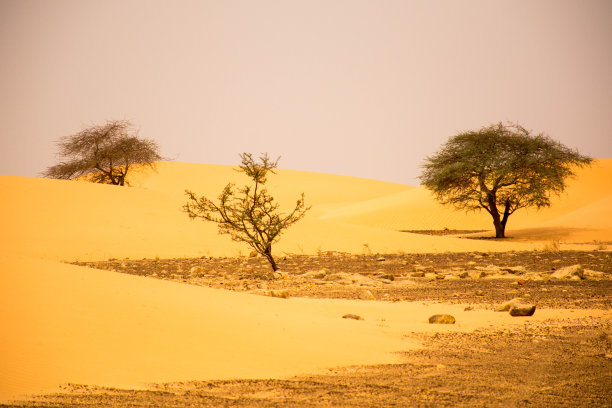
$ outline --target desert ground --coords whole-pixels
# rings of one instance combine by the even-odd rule
[[[228,182],[248,183],[230,166],[160,162],[156,170],[133,173],[129,187],[0,175],[2,231],[0,235],[0,404],[7,406],[74,407],[87,406],[255,406],[259,407],[358,406],[603,406],[610,406],[612,391],[612,159],[599,159],[569,182],[566,192],[547,209],[521,211],[510,217],[506,240],[493,240],[488,213],[462,213],[438,205],[424,188],[349,177],[284,170],[269,178],[268,189],[288,209],[303,191],[311,209],[305,218],[287,231],[273,249],[281,270],[274,274],[263,258],[252,256],[249,247],[218,234],[215,224],[189,220],[182,210],[185,188],[214,199]],[[537,307],[531,316],[512,316],[519,303]],[[429,323],[430,316],[451,314],[453,324]]]

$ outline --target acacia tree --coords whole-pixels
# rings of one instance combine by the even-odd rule
[[[105,124],[89,127],[73,135],[63,137],[57,143],[61,160],[59,164],[49,167],[42,175],[46,177],[61,179],[72,179],[88,175],[91,182],[125,186],[127,173],[133,165],[142,165],[153,167],[155,162],[162,159],[158,152],[158,145],[152,140],[138,138],[137,132],[129,121],[123,120],[107,121]]]
[[[188,202],[182,207],[191,219],[198,218],[217,223],[220,234],[229,234],[233,240],[247,243],[257,252],[266,258],[275,272],[278,267],[272,255],[272,244],[276,242],[284,230],[304,217],[305,213],[311,207],[306,207],[303,193],[291,212],[287,214],[278,213],[279,205],[264,187],[269,172],[273,174],[279,160],[271,161],[266,153],[262,155],[257,163],[251,154],[244,153],[240,155],[242,163],[237,170],[246,174],[255,183],[251,186],[245,186],[236,191],[234,184],[228,183],[218,198],[218,204],[203,196],[199,197],[187,189]]]
[[[564,191],[566,178],[573,176],[575,168],[589,165],[592,159],[582,155],[543,134],[534,135],[519,124],[506,124],[499,123],[484,127],[479,130],[460,133],[450,138],[436,154],[427,158],[420,179],[423,185],[434,193],[435,197],[442,203],[467,211],[484,209],[492,216],[497,239],[505,237],[505,230],[509,216],[521,208],[530,207],[542,208],[550,206],[550,199],[553,194],[558,195]]]

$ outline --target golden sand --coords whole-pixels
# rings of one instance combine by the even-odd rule
[[[277,299],[179,284],[68,265],[60,261],[241,255],[249,252],[249,248],[217,234],[216,225],[190,220],[181,210],[185,188],[215,198],[227,182],[245,183],[231,167],[161,162],[157,171],[137,174],[129,188],[79,182],[0,176],[1,191],[0,276],[0,398],[50,391],[67,382],[139,388],[150,382],[247,377],[275,377],[312,372],[333,366],[397,361],[393,351],[406,350],[419,346],[405,336],[413,332],[433,330],[470,330],[495,324],[513,324],[513,319],[487,311],[464,312],[460,306],[364,301]],[[473,240],[402,233],[403,229],[490,229],[487,213],[465,214],[439,206],[423,188],[348,177],[282,170],[270,179],[268,189],[288,209],[303,190],[311,209],[306,218],[289,230],[274,249],[276,253],[312,254],[329,250],[362,253],[366,247],[373,252],[501,251],[540,248],[543,240],[558,239],[581,243],[612,238],[612,160],[599,160],[593,168],[581,170],[562,198],[555,200],[551,208],[510,218],[510,234],[524,239],[514,242]],[[444,328],[428,326],[426,318],[435,313],[453,313],[459,324]],[[348,312],[364,316],[363,322],[340,318]],[[554,316],[555,311],[539,311],[533,318],[539,320]]]

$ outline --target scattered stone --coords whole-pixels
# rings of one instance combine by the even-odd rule
[[[605,273],[603,272],[595,271],[587,269],[584,269],[584,276],[587,277],[591,278],[600,279],[605,277]]]
[[[535,313],[536,307],[535,305],[527,304],[515,304],[510,308],[509,312],[511,316],[531,316]]]
[[[458,278],[464,279],[468,277],[469,275],[467,271],[465,271],[461,272],[458,276],[460,277]]]
[[[471,306],[468,306],[464,308],[464,311],[471,311],[475,309]]]
[[[369,290],[365,290],[360,296],[361,299],[364,300],[375,300],[375,298],[371,291]]]
[[[519,279],[517,282],[518,285],[524,286],[526,283],[527,282],[523,279]]]
[[[346,314],[341,317],[344,319],[349,319],[360,320],[364,320],[361,316],[354,314]]]
[[[585,279],[584,271],[583,267],[579,264],[559,269],[552,274],[550,278],[561,279],[570,279],[575,276],[581,279]]]
[[[269,296],[274,297],[286,299],[288,299],[290,296],[287,290],[276,291],[272,290],[268,292],[268,294]]]
[[[385,279],[390,281],[394,281],[395,280],[395,276],[390,274],[388,274],[380,276],[381,279]]]
[[[420,278],[425,277],[425,272],[421,271],[417,271],[419,272],[414,272],[410,275],[413,277]]]
[[[273,280],[274,279],[287,279],[288,277],[288,273],[278,270],[272,273]]]
[[[482,278],[486,276],[486,274],[484,271],[474,270],[469,270],[468,273],[469,277],[473,279],[477,279]]]
[[[479,289],[480,290],[476,290],[475,293],[476,296],[484,296],[484,292],[483,291]]]
[[[435,277],[438,280],[443,280],[445,279],[445,275],[440,274],[436,274]]]
[[[431,316],[429,319],[429,323],[432,324],[455,324],[455,319],[452,315],[444,314],[438,314]]]
[[[495,311],[502,312],[508,311],[515,305],[517,305],[522,304],[523,300],[522,298],[514,298],[498,307]]]
[[[204,272],[204,271],[203,267],[199,266],[195,266],[191,268],[190,267],[189,273],[192,275],[198,275]]]
[[[500,269],[503,271],[513,274],[522,274],[526,273],[526,268],[523,266],[513,266],[511,267],[501,267]]]
[[[377,261],[380,262],[384,262],[385,260],[385,258],[384,257],[381,257],[377,258]]]
[[[494,274],[502,274],[506,272],[506,271],[499,267],[495,265],[488,265],[485,269],[486,271],[491,273]]]
[[[258,256],[258,252],[257,251],[254,251],[250,252],[249,256],[252,258],[256,257]]]

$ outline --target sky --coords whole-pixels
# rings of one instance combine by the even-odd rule
[[[424,158],[436,152],[448,138],[464,130],[475,130],[492,123],[512,121],[594,157],[612,157],[612,0],[441,1],[347,0],[169,1],[141,0],[0,0],[0,174],[35,177],[59,160],[55,141],[89,126],[120,118],[132,121],[142,137],[157,141],[162,155],[175,161],[238,165],[240,152],[265,153],[280,157],[280,168],[338,174],[416,185]]]

